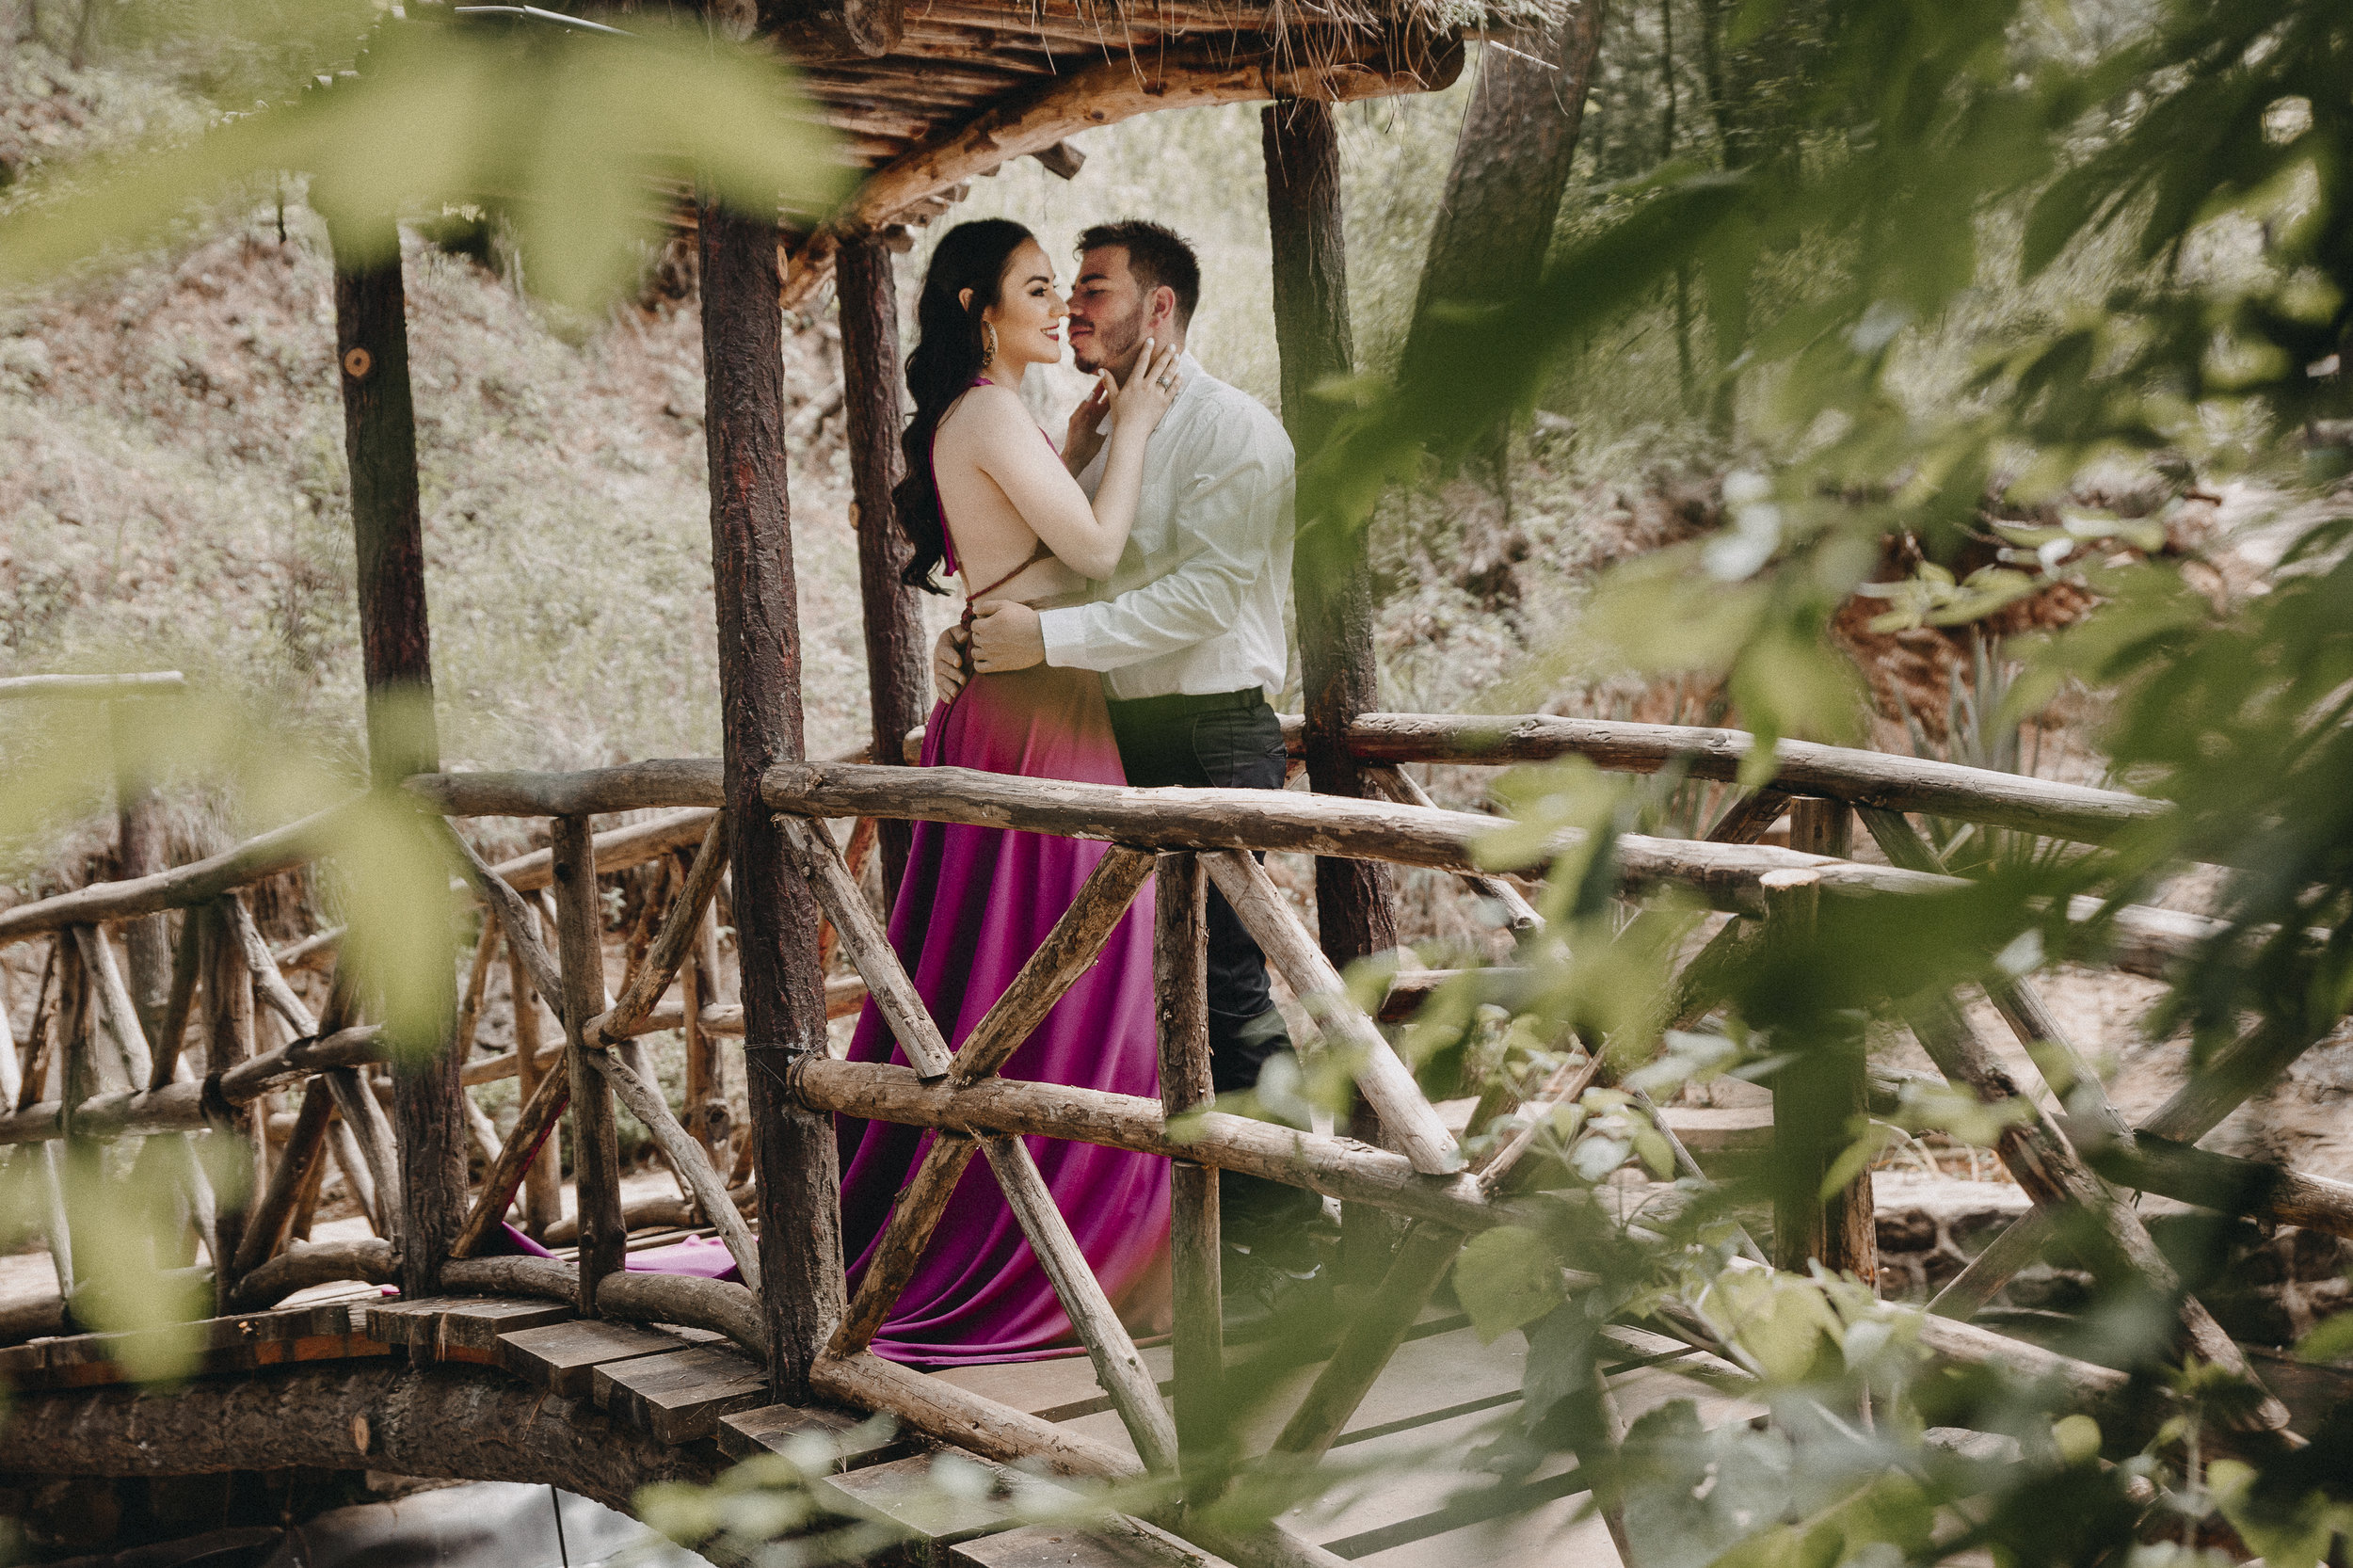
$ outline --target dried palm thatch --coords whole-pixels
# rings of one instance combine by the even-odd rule
[[[754,24],[800,62],[804,88],[864,179],[828,214],[787,214],[790,257],[783,299],[805,309],[828,279],[840,239],[927,222],[962,196],[965,183],[1023,154],[1069,178],[1080,160],[1064,142],[1071,134],[1160,109],[1288,97],[1336,102],[1443,88],[1461,72],[1464,30],[1535,14],[1561,0],[1521,0],[1498,8],[1444,0],[916,0],[901,11],[888,0],[827,0],[823,8],[761,6]]]

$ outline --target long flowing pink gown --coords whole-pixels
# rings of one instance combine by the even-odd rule
[[[960,1046],[1063,914],[1107,849],[1100,843],[1000,829],[919,822],[888,927],[894,947],[951,1047]],[[1074,1354],[1073,1330],[984,1160],[974,1160],[960,1181],[916,1272],[872,1347],[879,1355],[922,1368]],[[974,675],[952,703],[934,707],[920,764],[1096,783],[1126,783],[1097,675],[1040,665],[1019,672]],[[1002,1069],[1002,1077],[1149,1096],[1158,1095],[1152,955],[1152,889],[1147,883],[1087,974],[1068,990]],[[1100,1284],[1131,1322],[1164,1297],[1169,1201],[1165,1160],[1086,1144],[1032,1137],[1029,1149]],[[842,1228],[853,1289],[869,1264],[895,1200],[934,1135],[929,1129],[839,1117]],[[849,1053],[854,1062],[906,1061],[871,1000],[860,1016]]]

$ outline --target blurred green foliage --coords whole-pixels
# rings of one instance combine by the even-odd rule
[[[344,265],[365,265],[394,234],[387,216],[438,217],[450,207],[495,215],[506,228],[529,288],[571,310],[591,311],[634,281],[680,192],[697,189],[751,210],[827,206],[842,178],[780,61],[650,12],[628,16],[628,35],[473,18],[425,6],[407,20],[379,19],[355,41],[351,8],[308,8],[291,33],[269,34],[273,5],[215,7],[228,37],[270,39],[231,79],[272,92],[264,102],[181,142],[142,144],[100,161],[29,182],[0,227],[0,286],[30,284],[94,256],[151,242],[180,219],[262,177],[307,173],[310,203],[326,218]]]

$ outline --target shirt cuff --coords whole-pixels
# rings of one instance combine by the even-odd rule
[[[1040,611],[1039,616],[1040,630],[1045,650],[1045,663],[1052,667],[1082,668],[1087,638],[1085,613],[1089,606],[1080,605]]]

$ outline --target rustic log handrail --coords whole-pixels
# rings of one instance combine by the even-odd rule
[[[183,695],[186,689],[185,677],[178,671],[117,674],[48,674],[0,678],[0,700],[42,699],[89,700],[103,701]]]
[[[1160,850],[1253,849],[1384,860],[1454,872],[1495,871],[1490,846],[1506,823],[1477,813],[1286,792],[1200,789],[1139,789],[1001,776],[955,768],[905,769],[827,763],[786,763],[768,772],[763,796],[774,808],[804,815],[917,818],[1114,841]],[[1763,845],[1722,844],[1628,834],[1614,840],[1622,882],[1631,891],[1667,884],[1688,885],[1719,910],[1755,917],[1764,913],[1760,878],[1774,871],[1813,869],[1823,893],[1846,897],[1955,891],[1972,885],[1961,877],[1857,862]],[[2106,922],[2105,962],[2127,972],[2162,979],[2177,962],[2229,930],[2224,921],[2137,904],[2113,909],[2086,895],[2070,903],[2071,920]],[[1573,828],[1517,856],[1512,870],[1537,871],[1584,838]]]
[[[1816,795],[1899,811],[1917,812],[2097,844],[2165,814],[2169,806],[2142,796],[1921,758],[1784,739],[1775,745],[1772,783],[1787,793]],[[1580,757],[1609,772],[1655,773],[1680,764],[1694,778],[1735,782],[1756,744],[1752,734],[1735,729],[1545,715],[1468,716],[1378,712],[1362,714],[1350,728],[1351,750],[1363,761],[1500,765]],[[1286,741],[1296,752],[1304,721],[1285,717]]]

